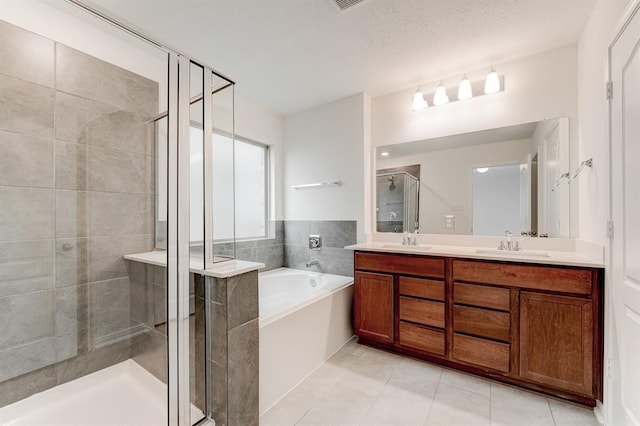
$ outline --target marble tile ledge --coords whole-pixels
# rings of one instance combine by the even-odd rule
[[[202,262],[195,259],[190,259],[190,272],[205,276],[209,276],[217,278],[228,278],[264,268],[266,266],[262,263],[233,259],[222,261],[207,265],[203,270],[202,266]],[[132,254],[128,254],[123,256],[125,260],[133,261],[153,265],[166,267],[167,263],[167,252],[156,250],[155,251]]]

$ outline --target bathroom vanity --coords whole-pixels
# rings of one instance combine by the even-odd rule
[[[600,267],[578,262],[561,262],[551,259],[528,257],[470,256],[430,254],[428,250],[405,253],[389,252],[365,244],[353,247],[355,268],[354,329],[360,343],[425,360],[591,406],[602,399],[603,363],[603,294],[604,270]]]

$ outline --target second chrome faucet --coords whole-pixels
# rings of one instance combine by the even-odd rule
[[[519,242],[517,239],[514,244],[513,239],[512,240],[513,235],[508,229],[505,233],[506,241],[506,245],[504,240],[501,241],[500,244],[497,249],[499,250],[516,251],[522,251],[522,249],[519,244]]]
[[[417,237],[419,233],[420,232],[416,229],[414,233],[409,232],[405,232],[403,236],[402,246],[403,245],[418,245],[418,242]]]

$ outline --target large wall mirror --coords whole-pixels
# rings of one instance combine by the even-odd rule
[[[386,146],[376,148],[376,232],[400,232],[417,230],[429,234],[502,235],[508,230],[515,235],[561,237],[568,238],[570,233],[570,197],[568,180],[570,143],[569,136],[569,119],[564,117],[487,130]],[[402,213],[390,208],[401,201],[405,204]],[[413,184],[419,188],[405,195],[404,186]],[[390,187],[398,188],[401,178],[404,191],[390,191]],[[407,213],[418,220],[406,220]],[[391,192],[395,193],[398,199],[389,198]],[[410,197],[415,193],[415,207]],[[416,210],[407,210],[407,205]]]

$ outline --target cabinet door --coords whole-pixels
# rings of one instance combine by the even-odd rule
[[[524,379],[593,397],[593,332],[592,301],[589,299],[522,292],[520,302],[520,374]]]
[[[394,339],[394,321],[393,298],[394,293],[393,276],[383,274],[356,272],[355,277],[354,311],[355,317],[355,334],[364,338],[386,343],[393,343]]]

